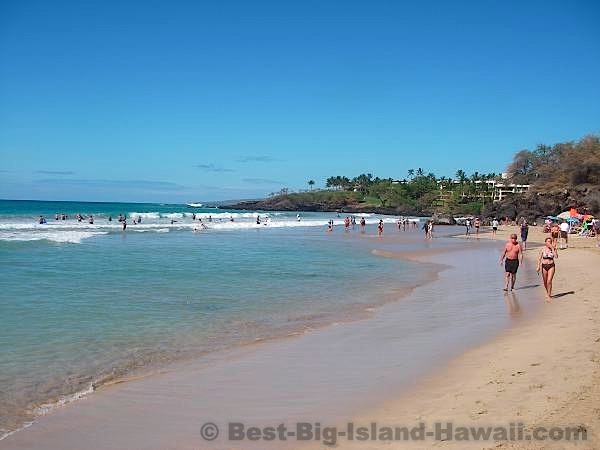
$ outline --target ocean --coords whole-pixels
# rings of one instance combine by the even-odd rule
[[[0,348],[0,436],[14,430],[55,407],[92,392],[97,387],[135,374],[148,372],[174,361],[183,360],[260,341],[304,333],[336,322],[361,319],[377,306],[400,297],[404,292],[428,280],[433,272],[426,265],[374,255],[376,225],[381,217],[386,224],[386,233],[395,232],[395,218],[365,214],[368,229],[362,235],[358,226],[345,234],[341,218],[335,213],[301,213],[299,220],[295,212],[245,212],[162,204],[8,201],[0,201]],[[409,250],[422,240],[414,230],[415,239],[403,245]],[[77,214],[94,217],[94,224],[75,219]],[[127,216],[127,230],[116,220],[120,213]],[[334,219],[336,226],[333,233],[326,232],[328,220]],[[256,224],[256,215],[261,215],[261,225]],[[38,224],[41,215],[48,223]]]

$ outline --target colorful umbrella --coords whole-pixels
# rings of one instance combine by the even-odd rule
[[[569,219],[571,217],[570,212],[571,211],[565,211],[561,213],[557,216],[560,219],[565,220]]]
[[[579,222],[579,219],[574,217],[571,217],[567,219],[566,218],[567,222]]]

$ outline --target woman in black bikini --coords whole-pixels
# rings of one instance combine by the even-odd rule
[[[545,245],[541,251],[538,259],[537,270],[538,274],[541,271],[545,289],[546,291],[546,301],[550,301],[552,297],[552,282],[555,272],[555,259],[558,259],[558,252],[551,237],[547,237],[545,240]]]

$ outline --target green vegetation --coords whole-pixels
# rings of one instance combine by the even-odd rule
[[[481,215],[485,217],[525,217],[533,219],[549,214],[556,214],[570,207],[582,208],[591,213],[600,213],[600,139],[596,136],[587,136],[577,142],[560,143],[553,146],[540,145],[534,150],[522,150],[516,153],[507,170],[509,178],[504,180],[496,173],[482,174],[475,172],[468,176],[463,169],[457,170],[453,178],[439,177],[420,168],[407,170],[407,179],[382,179],[369,173],[350,178],[345,176],[331,176],[326,181],[326,189],[314,189],[314,180],[308,180],[309,192],[291,193],[286,189],[271,194],[269,199],[243,206],[268,209],[331,210],[346,208],[351,209],[376,210],[410,214]],[[501,201],[495,201],[494,187],[496,183],[530,185],[530,189],[525,193],[508,195]]]
[[[600,213],[600,137],[589,135],[576,142],[559,143],[552,146],[538,145],[535,150],[522,150],[516,153],[508,169],[512,182],[530,184],[531,188],[527,193],[509,198],[502,202],[488,206],[482,211],[486,215],[492,215],[514,217],[520,216],[533,219],[550,214],[555,215],[571,207],[596,215]]]

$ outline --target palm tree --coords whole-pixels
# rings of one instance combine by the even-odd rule
[[[462,183],[466,180],[466,176],[465,172],[461,169],[459,169],[458,171],[457,169],[456,175],[455,175],[458,180]]]
[[[418,168],[416,173],[417,177],[419,177],[424,176],[424,172],[422,168]]]
[[[409,169],[408,172],[408,177],[412,179],[414,177],[414,173],[415,173],[414,169]]]
[[[315,181],[311,179],[311,180],[308,181],[309,188],[312,192],[312,189],[315,183]]]
[[[340,184],[342,188],[342,189],[347,190],[350,188],[351,184],[351,182],[349,178],[345,176],[341,176],[343,177],[340,177]]]

